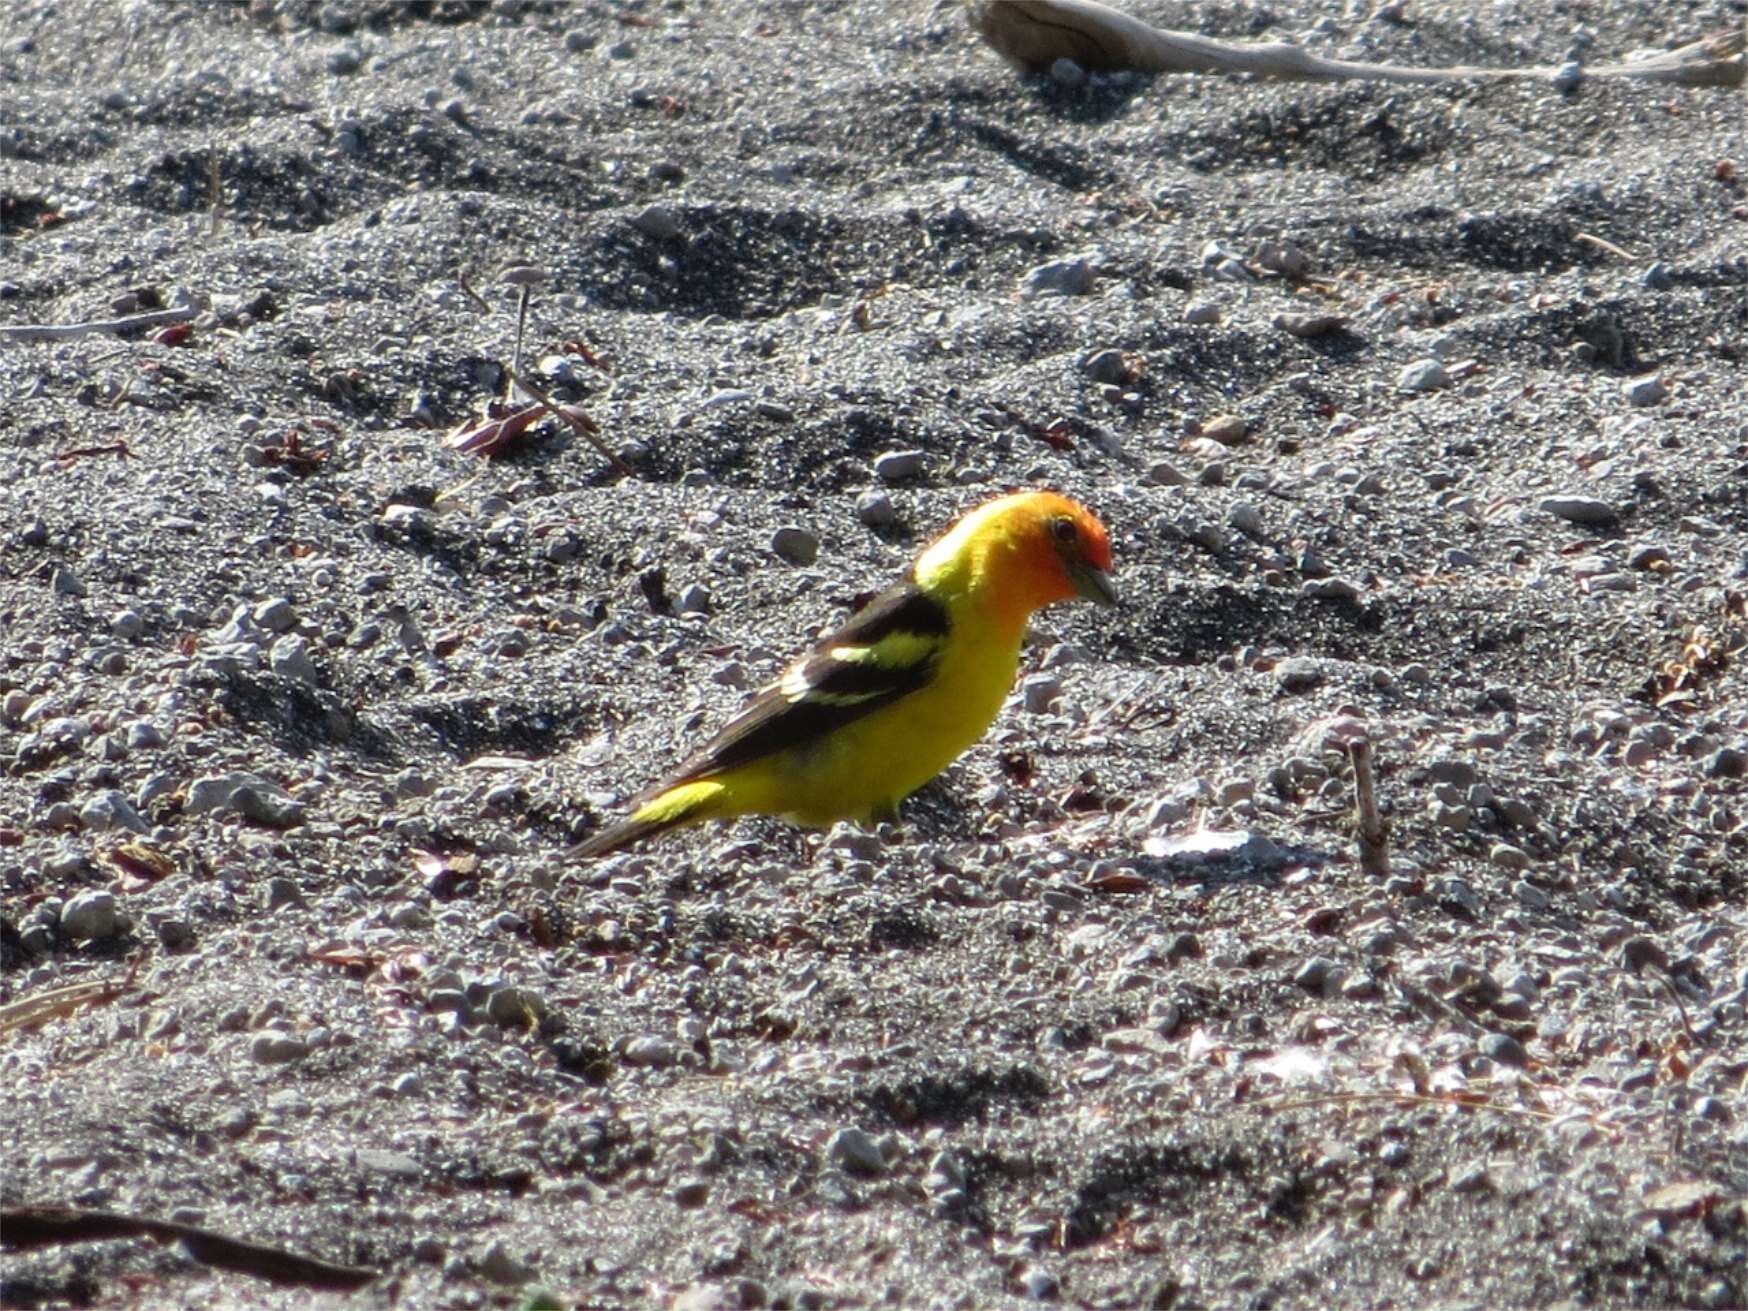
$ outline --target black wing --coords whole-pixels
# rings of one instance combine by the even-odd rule
[[[830,733],[926,685],[933,677],[951,624],[946,610],[907,579],[875,597],[839,628],[821,640],[776,682],[766,688],[709,742],[652,792],[686,781],[717,774]]]

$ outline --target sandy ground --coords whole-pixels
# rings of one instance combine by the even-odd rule
[[[136,1238],[5,1252],[6,1306],[990,1306],[1031,1299],[1098,1308],[1748,1305],[1748,807],[1748,611],[1748,195],[1740,93],[1592,81],[1420,89],[1196,78],[1019,78],[973,38],[956,4],[22,2],[0,20],[0,329],[191,309],[170,327],[0,342],[0,992],[10,1007],[105,983],[0,1039],[5,1205],[70,1205],[182,1223],[379,1273],[353,1294],[269,1283]],[[801,837],[772,820],[697,831],[591,865],[568,850],[966,507],[1014,486],[1056,486],[1111,525],[1124,607],[1043,613],[1014,697],[987,739],[906,806],[901,827]],[[1605,62],[1743,22],[1741,3],[1135,7],[1162,25],[1411,64]],[[537,265],[523,371],[591,416],[626,477],[582,436],[544,421],[490,459],[444,446],[503,390],[521,264]],[[1352,740],[1369,742],[1389,833],[1388,870],[1362,869],[1352,831]]]

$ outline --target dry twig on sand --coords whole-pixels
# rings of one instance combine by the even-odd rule
[[[992,48],[1015,64],[1031,72],[1047,72],[1058,59],[1068,59],[1088,70],[1157,73],[1247,73],[1283,80],[1371,80],[1401,83],[1434,83],[1476,79],[1551,79],[1567,71],[1548,68],[1503,69],[1474,67],[1422,68],[1322,58],[1289,43],[1235,43],[1153,26],[1094,0],[970,0],[972,25]],[[1744,85],[1744,31],[1738,27],[1644,60],[1582,68],[1580,76],[1630,78],[1685,85],[1739,87]]]

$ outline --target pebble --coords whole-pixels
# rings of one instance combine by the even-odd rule
[[[1563,95],[1569,95],[1577,91],[1584,78],[1583,65],[1576,60],[1569,60],[1559,65],[1550,75],[1550,80],[1555,89]]]
[[[1649,407],[1657,405],[1668,399],[1669,393],[1667,388],[1658,377],[1651,376],[1630,380],[1623,385],[1623,394],[1631,405],[1638,407]]]
[[[835,1132],[827,1143],[827,1157],[832,1163],[852,1172],[872,1176],[885,1174],[887,1167],[885,1157],[878,1142],[863,1130],[852,1127],[844,1127]]]
[[[1748,776],[1748,752],[1734,748],[1726,747],[1718,750],[1706,759],[1703,766],[1707,777],[1717,779],[1738,779]]]
[[[1528,1064],[1528,1054],[1519,1040],[1507,1034],[1490,1032],[1484,1035],[1477,1044],[1478,1052],[1499,1064],[1520,1068]]]
[[[310,657],[308,642],[300,635],[288,634],[275,641],[269,651],[269,666],[274,674],[305,685],[314,686],[317,682],[317,671]]]
[[[1521,871],[1527,869],[1532,863],[1529,855],[1522,849],[1513,845],[1501,842],[1493,845],[1489,851],[1489,860],[1495,867],[1510,871]]]
[[[861,493],[857,498],[855,509],[858,520],[870,528],[884,528],[892,525],[897,520],[897,512],[890,497],[883,491],[872,490]]]
[[[289,600],[283,597],[275,597],[264,601],[254,607],[251,617],[254,624],[270,632],[283,633],[291,629],[296,623],[296,614]]]
[[[204,776],[195,780],[189,789],[185,812],[192,814],[211,812],[230,813],[276,828],[294,827],[302,822],[306,809],[276,785],[253,774],[237,773]]]
[[[675,602],[677,612],[681,614],[708,614],[710,607],[710,594],[702,584],[693,583],[685,587],[680,593]]]
[[[1338,985],[1340,979],[1345,977],[1346,971],[1338,962],[1326,957],[1318,956],[1310,959],[1295,972],[1292,981],[1294,985],[1308,992],[1321,993],[1327,988]]]
[[[1324,672],[1316,659],[1308,657],[1294,657],[1279,662],[1274,671],[1276,682],[1282,691],[1292,694],[1306,692],[1320,685],[1324,680]]]
[[[1617,522],[1618,514],[1613,505],[1601,500],[1577,495],[1561,494],[1542,498],[1536,505],[1537,510],[1577,524],[1588,526],[1609,526]]]
[[[130,609],[123,609],[110,618],[110,633],[119,640],[130,641],[139,637],[144,629],[144,621],[138,613]]]
[[[80,825],[87,830],[102,832],[124,830],[144,835],[150,831],[150,826],[120,790],[109,789],[92,798],[79,812]]]
[[[679,1061],[680,1047],[675,1041],[661,1036],[647,1035],[634,1038],[626,1043],[621,1053],[623,1062],[632,1066],[660,1068],[674,1065]]]
[[[1044,1267],[1033,1266],[1026,1269],[1021,1278],[1021,1285],[1028,1300],[1035,1301],[1056,1301],[1060,1294],[1060,1280],[1055,1273]]]
[[[494,1240],[479,1259],[479,1269],[482,1276],[493,1283],[513,1287],[522,1285],[534,1278],[535,1272],[530,1264],[514,1256],[503,1240]]]
[[[702,1206],[707,1202],[710,1190],[708,1181],[700,1178],[692,1177],[683,1180],[674,1186],[671,1196],[676,1205],[689,1210]]]
[[[1250,434],[1249,424],[1241,417],[1233,415],[1218,415],[1202,423],[1200,427],[1200,435],[1227,446],[1237,445],[1245,441]]]
[[[923,470],[926,458],[923,451],[913,450],[893,450],[881,453],[873,462],[873,471],[881,481],[891,484],[905,481],[917,477]],[[860,514],[860,502],[857,510]]]
[[[1159,460],[1149,464],[1146,473],[1147,482],[1157,486],[1188,486],[1192,480],[1183,472],[1167,461]]]
[[[1255,506],[1247,502],[1240,502],[1233,505],[1228,512],[1228,524],[1237,531],[1252,538],[1261,538],[1264,534],[1264,523],[1261,515]]]
[[[1309,599],[1330,600],[1345,602],[1357,602],[1362,594],[1361,586],[1350,580],[1337,577],[1308,579],[1300,585],[1299,594]]]
[[[811,565],[817,560],[820,546],[819,538],[813,533],[800,527],[785,526],[777,529],[771,538],[771,549],[778,557],[798,565]]]
[[[1069,89],[1077,89],[1087,82],[1087,74],[1080,64],[1065,56],[1057,59],[1052,63],[1050,71],[1051,78],[1059,85]]]
[[[60,911],[59,922],[62,929],[68,936],[80,941],[104,939],[115,936],[119,928],[118,904],[114,895],[106,890],[89,889],[77,893],[68,900]]]
[[[416,1159],[405,1153],[385,1149],[361,1148],[356,1152],[356,1164],[365,1170],[411,1180],[421,1179],[423,1172]]]
[[[1050,674],[1038,674],[1027,677],[1022,683],[1021,688],[1024,705],[1029,712],[1039,714],[1047,713],[1059,698],[1062,690],[1061,680]]]
[[[1400,371],[1397,378],[1397,389],[1414,392],[1429,392],[1448,386],[1450,378],[1441,361],[1436,358],[1429,357],[1410,363]]]
[[[1526,880],[1522,880],[1515,885],[1513,890],[1520,904],[1527,909],[1537,911],[1546,910],[1551,904],[1551,899],[1548,893],[1536,885]]]
[[[1122,351],[1111,347],[1094,351],[1084,358],[1082,365],[1084,371],[1095,383],[1114,384],[1122,382],[1130,375],[1129,365]]]
[[[266,1065],[288,1064],[302,1059],[309,1054],[309,1045],[303,1039],[277,1031],[265,1031],[256,1035],[250,1045],[250,1056],[257,1064]]]
[[[1095,281],[1095,268],[1091,259],[1085,255],[1046,263],[1035,267],[1025,275],[1020,295],[1024,300],[1046,295],[1083,295],[1091,291]]]
[[[527,1027],[538,1021],[545,1008],[543,999],[537,992],[512,986],[493,989],[486,1000],[485,1013],[494,1023],[509,1027]]]
[[[1217,325],[1221,319],[1221,308],[1218,303],[1210,301],[1202,301],[1193,303],[1186,307],[1183,317],[1185,323],[1192,325]]]
[[[1674,279],[1667,265],[1659,261],[1649,265],[1642,278],[1642,284],[1648,289],[1661,291],[1671,289],[1674,285]]]

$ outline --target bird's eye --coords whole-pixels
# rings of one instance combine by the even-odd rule
[[[1054,518],[1051,525],[1051,530],[1054,537],[1059,543],[1067,544],[1075,541],[1077,537],[1077,527],[1072,518],[1065,516]]]

